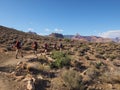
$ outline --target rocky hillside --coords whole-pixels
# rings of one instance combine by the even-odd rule
[[[50,43],[51,43],[57,40],[56,38],[48,37],[50,38],[42,36],[41,36],[34,33],[35,34],[31,33],[26,32],[28,33],[21,31],[15,29],[2,26],[0,26],[0,47],[2,47],[9,48],[13,43],[14,45],[15,40],[21,40],[23,44],[23,47],[26,48],[31,46],[31,44],[34,40],[39,41],[37,42],[41,44],[39,45],[43,45],[45,42]]]
[[[12,90],[26,90],[27,82],[26,83],[26,78],[34,78],[34,82],[33,83],[35,87],[35,90],[120,90],[120,46],[118,43],[110,42],[85,42],[84,40],[58,39],[48,37],[44,37],[36,35],[33,35],[12,29],[8,28],[2,26],[0,30],[0,34],[4,33],[3,34],[0,38],[1,43],[0,44],[0,83],[2,83],[0,86],[8,84],[9,87],[11,86],[9,84],[12,82],[12,87],[16,88]],[[15,59],[14,55],[15,51],[10,50],[4,51],[3,50],[1,54],[1,48],[6,48],[6,47],[15,37],[18,38],[23,39],[24,43],[24,53],[24,57],[23,58],[19,57],[19,59]],[[37,40],[40,47],[39,46],[38,53],[38,58],[36,58],[32,52],[30,50],[30,40]],[[45,42],[47,42],[49,47],[47,52],[41,51],[43,50],[42,45]],[[59,43],[62,43],[63,45],[62,49],[59,48]],[[56,48],[55,49],[54,44],[56,44]],[[22,61],[18,63],[17,62],[17,61]],[[99,37],[95,37],[93,38],[97,38]],[[8,89],[5,90],[9,90],[9,88]]]
[[[13,41],[11,40],[18,39],[22,40],[27,39],[34,39],[32,38],[37,39],[43,38],[37,35],[33,35],[28,33],[22,32],[24,31],[19,31],[15,29],[11,28],[3,27],[5,26],[0,26],[0,44],[9,43],[11,43]]]

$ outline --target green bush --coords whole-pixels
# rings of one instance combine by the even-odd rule
[[[51,55],[51,57],[55,60],[52,64],[51,62],[51,68],[63,68],[61,67],[66,66],[70,65],[70,59],[66,53],[57,51],[54,51]]]

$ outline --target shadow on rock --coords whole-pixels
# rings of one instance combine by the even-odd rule
[[[45,89],[50,87],[50,81],[48,80],[40,80],[35,86],[36,89],[34,90],[47,90]]]
[[[14,67],[10,66],[5,66],[7,67],[0,67],[0,71],[3,72],[10,72],[14,71]]]

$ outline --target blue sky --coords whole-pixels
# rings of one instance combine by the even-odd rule
[[[52,33],[52,32],[56,32],[64,34],[74,34],[78,33],[81,35],[86,36],[97,35],[95,36],[111,37],[120,36],[120,0],[0,0],[0,25],[1,25],[13,28],[24,31],[26,32],[31,30],[32,31],[36,32],[39,34],[44,35]]]

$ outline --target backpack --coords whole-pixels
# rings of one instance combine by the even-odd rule
[[[16,41],[15,47],[18,49],[22,48],[21,47],[21,42],[20,41]]]
[[[38,46],[37,42],[33,42],[32,47],[32,48],[37,49],[38,47]]]
[[[60,48],[63,48],[63,46],[61,42],[60,44]]]

